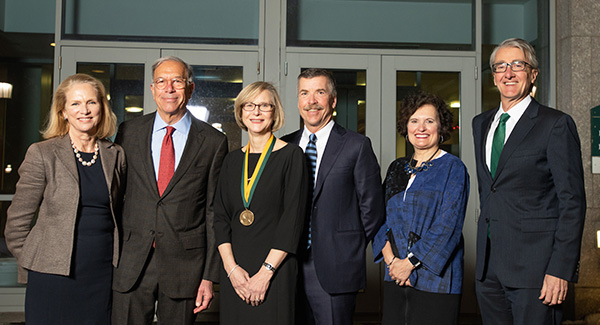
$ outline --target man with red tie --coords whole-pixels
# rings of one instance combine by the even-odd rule
[[[194,88],[192,68],[178,57],[165,57],[156,61],[153,66],[153,81],[151,89],[157,108],[156,112],[121,124],[115,142],[124,147],[129,165],[126,193],[120,225],[122,238],[121,259],[114,273],[113,286],[113,324],[151,324],[156,312],[159,324],[194,324],[196,313],[208,308],[213,297],[213,282],[218,281],[220,260],[216,252],[213,225],[213,199],[217,181],[223,159],[228,150],[226,137],[211,126],[193,117],[186,107]]]

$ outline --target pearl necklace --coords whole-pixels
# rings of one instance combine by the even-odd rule
[[[99,148],[97,143],[96,141],[95,148],[95,149],[93,157],[89,162],[83,160],[79,151],[75,146],[73,142],[71,140],[71,144],[74,152],[77,159],[83,166],[88,167],[94,164],[95,164],[97,157],[98,159]]]

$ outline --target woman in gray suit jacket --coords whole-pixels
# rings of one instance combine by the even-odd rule
[[[17,260],[19,267],[19,282],[28,284],[26,293],[25,312],[27,324],[110,324],[112,268],[118,261],[118,238],[115,217],[119,212],[122,199],[122,186],[126,170],[125,157],[122,148],[104,139],[114,134],[116,127],[116,118],[108,103],[103,85],[97,80],[85,74],[76,74],[63,81],[56,91],[50,111],[48,124],[42,135],[48,140],[31,145],[19,170],[20,177],[12,203],[8,210],[5,234],[8,247]]]

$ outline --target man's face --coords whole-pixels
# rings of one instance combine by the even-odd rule
[[[337,98],[332,96],[331,91],[328,86],[327,78],[323,76],[320,76],[308,79],[306,78],[301,78],[298,83],[298,106],[300,114],[304,121],[304,123],[310,132],[314,133],[322,128],[332,119],[333,111],[336,105]]]
[[[515,72],[510,65],[507,67],[505,72],[493,72],[494,82],[500,92],[503,105],[503,109],[507,110],[519,102],[528,95],[532,84],[536,79],[538,73],[538,69],[533,69],[527,64],[524,70]],[[525,55],[521,49],[513,47],[503,47],[497,51],[494,64],[501,63],[510,63],[517,61],[527,62]]]
[[[176,117],[182,117],[185,113],[187,103],[194,89],[194,82],[188,84],[185,66],[179,62],[171,61],[165,61],[155,69],[153,83],[151,87],[153,98],[157,105],[157,111],[164,121],[168,121],[173,119],[178,120]],[[183,80],[185,85],[182,89],[177,89],[178,82],[174,82],[173,80]],[[164,88],[160,90],[157,85],[159,80],[163,81]]]

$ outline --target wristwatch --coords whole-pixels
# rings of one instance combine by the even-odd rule
[[[264,261],[263,266],[268,270],[274,272],[276,271],[276,269],[272,264],[265,262]]]
[[[421,265],[421,261],[411,252],[410,252],[407,257],[408,259],[415,268],[419,267]]]

